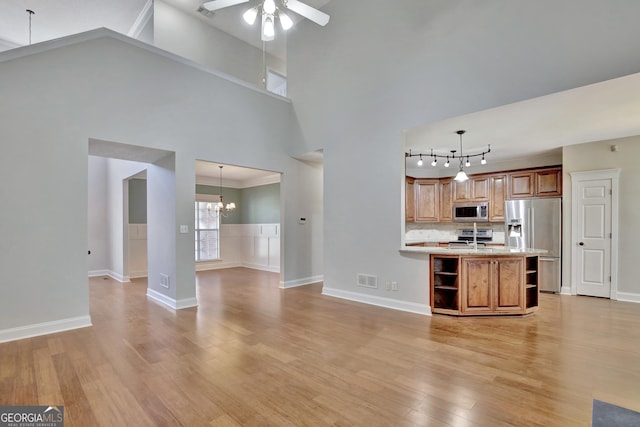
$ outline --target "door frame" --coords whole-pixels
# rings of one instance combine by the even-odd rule
[[[611,180],[611,245],[611,278],[610,299],[614,300],[618,299],[617,291],[618,287],[618,271],[619,213],[619,181],[620,169],[604,169],[592,171],[574,172],[570,172],[571,182],[571,212],[572,216],[571,233],[571,261],[572,265],[571,272],[571,295],[577,295],[578,268],[578,252],[575,248],[579,231],[577,227],[578,221],[578,197],[576,196],[579,183],[595,180]]]

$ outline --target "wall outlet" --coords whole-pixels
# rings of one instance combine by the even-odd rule
[[[398,289],[398,283],[396,281],[392,281],[391,284],[391,290],[393,291],[397,291]]]
[[[160,274],[160,286],[161,286],[168,289],[170,286],[170,278],[168,275],[164,274]]]

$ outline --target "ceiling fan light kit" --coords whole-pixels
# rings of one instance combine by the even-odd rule
[[[244,12],[243,17],[244,21],[250,25],[254,25],[257,18],[258,14],[262,14],[262,31],[261,39],[264,41],[270,41],[274,39],[275,35],[275,24],[276,17],[285,32],[293,26],[293,20],[284,12],[289,10],[324,27],[328,22],[330,17],[325,13],[297,0],[262,0],[259,4],[250,8]],[[245,3],[249,3],[252,0],[213,0],[204,3],[201,7],[211,12],[220,9]]]

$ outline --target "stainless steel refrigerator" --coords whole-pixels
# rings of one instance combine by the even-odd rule
[[[559,293],[561,284],[561,250],[562,232],[561,228],[562,216],[560,198],[542,198],[538,199],[509,200],[505,202],[505,244],[513,248],[524,249],[528,248],[543,249],[549,251],[539,257],[539,265],[538,280],[541,291]]]

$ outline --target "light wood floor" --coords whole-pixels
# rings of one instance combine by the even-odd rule
[[[539,313],[525,318],[453,318],[440,315],[422,316],[322,296],[320,284],[286,290],[278,289],[279,275],[241,268],[198,273],[198,307],[175,312],[147,299],[145,281],[122,284],[106,278],[90,279],[91,312],[93,327],[0,345],[0,405],[65,405],[66,426],[302,426],[307,425],[368,426],[589,426],[594,398],[640,411],[640,305],[585,297],[542,295]]]

